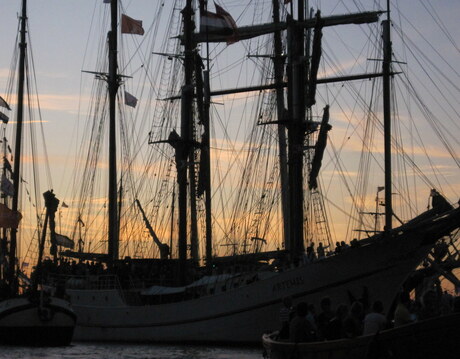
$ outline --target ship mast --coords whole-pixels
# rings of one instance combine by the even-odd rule
[[[191,124],[193,120],[192,108],[193,104],[193,62],[194,58],[193,53],[193,43],[192,36],[194,29],[192,0],[187,0],[186,5],[182,12],[183,18],[184,40],[183,38],[184,52],[185,84],[182,88],[181,101],[181,138],[178,140],[182,143],[177,144],[176,153],[176,163],[178,175],[177,179],[178,183],[179,231],[179,279],[181,284],[185,284],[186,278],[187,246],[187,171],[191,139]]]
[[[304,30],[301,26],[296,26],[296,21],[291,20],[288,29],[289,52],[288,71],[289,80],[288,95],[289,122],[287,127],[288,131],[288,158],[289,180],[289,204],[290,230],[289,238],[291,243],[289,247],[291,259],[295,261],[300,253],[304,251],[304,246],[303,239],[304,235],[303,182],[303,153],[305,134],[305,67],[304,61],[305,55],[304,34]],[[298,22],[304,21],[304,5],[303,0],[298,0]]]
[[[27,46],[26,39],[27,5],[27,0],[22,0],[22,9],[20,31],[20,37],[19,50],[20,48],[19,61],[18,92],[17,94],[18,98],[16,124],[15,149],[14,156],[13,181],[14,191],[12,202],[12,209],[13,213],[17,213],[18,209],[20,177],[21,160],[22,138],[23,117],[24,97],[25,68],[26,50]],[[17,228],[11,228],[11,233],[9,253],[9,259],[8,282],[10,286],[11,295],[16,294],[17,288],[14,284],[16,276],[16,258],[17,236]]]
[[[282,49],[281,30],[274,31],[274,69],[276,88],[276,96],[278,123],[278,138],[279,148],[280,170],[281,194],[283,226],[285,248],[290,250],[289,227],[289,208],[288,181],[287,159],[286,142],[286,129],[285,125],[286,117],[286,111],[284,101],[283,79],[284,75],[284,65],[285,59],[282,53]],[[279,0],[273,0],[273,19],[275,24],[280,23],[280,7]]]
[[[391,92],[390,83],[392,55],[392,47],[390,33],[390,28],[391,24],[390,19],[390,1],[387,0],[387,20],[382,21],[383,31],[383,63],[382,67],[383,77],[383,101],[384,123],[384,158],[385,180],[385,233],[389,233],[392,228],[392,219],[393,215],[392,202],[392,177],[391,170],[392,166],[391,159]]]
[[[212,220],[211,211],[212,207],[211,196],[210,145],[210,93],[210,71],[209,48],[209,42],[206,42],[206,64],[205,69],[203,72],[203,95],[202,116],[201,121],[203,125],[202,147],[201,148],[203,158],[203,162],[199,165],[204,167],[199,169],[201,170],[204,176],[205,213],[206,231],[206,240],[205,249],[206,265],[209,271],[212,269],[212,251],[213,247],[212,236]],[[207,11],[207,0],[205,1],[200,1],[200,11],[203,12]],[[207,29],[205,34],[208,34]]]
[[[204,87],[203,120],[202,118],[204,130],[202,142],[202,150],[204,154],[204,162],[205,190],[205,204],[206,212],[205,216],[206,226],[206,264],[209,270],[212,266],[213,241],[212,236],[212,221],[211,210],[212,206],[211,197],[211,174],[210,167],[211,169],[210,148],[210,116],[209,112],[210,106],[210,87],[209,64],[209,44],[207,44],[207,64],[206,69],[203,73],[204,77]]]
[[[2,228],[1,236],[0,241],[0,256],[7,257],[9,253],[7,253],[8,249],[6,245],[4,245],[7,241],[7,228]],[[2,176],[6,176],[6,167],[5,163],[6,161],[7,147],[6,132],[6,128],[3,128],[3,165]],[[8,264],[4,263],[0,266],[0,283],[6,282],[8,278],[6,277],[7,265]],[[3,204],[7,205],[8,203],[7,196],[4,195]]]
[[[116,152],[117,148],[116,139],[116,98],[119,86],[119,77],[117,74],[117,38],[118,10],[118,0],[111,0],[111,29],[108,33],[109,51],[108,57],[109,61],[108,87],[109,97],[109,182],[108,205],[108,258],[111,263],[118,259],[119,251],[119,233],[118,220],[117,197],[117,173]]]
[[[297,20],[290,18],[285,22],[276,21],[278,16],[274,13],[274,24],[252,25],[238,28],[238,40],[248,39],[266,34],[288,30],[288,57],[286,73],[288,78],[287,84],[283,80],[283,68],[284,60],[280,54],[282,45],[275,35],[275,83],[266,85],[214,91],[209,93],[209,97],[221,95],[276,89],[277,93],[279,125],[286,125],[288,141],[287,182],[288,193],[283,203],[288,203],[288,210],[283,215],[287,218],[288,224],[284,223],[286,241],[285,246],[289,251],[292,261],[297,260],[300,253],[304,252],[304,218],[303,185],[304,146],[306,129],[306,109],[314,104],[314,88],[310,89],[308,104],[306,100],[306,80],[307,76],[304,34],[306,29],[316,28],[320,30],[324,27],[348,24],[361,24],[377,22],[381,11],[344,15],[329,16],[323,18],[305,19],[305,8],[303,0],[299,0],[297,8],[298,13]],[[227,42],[228,35],[216,33],[200,33],[194,34],[192,39],[188,40],[188,34],[184,33],[181,39],[184,43]],[[329,78],[317,79],[315,74],[314,84],[339,82],[380,77],[381,73],[362,74]],[[283,90],[287,86],[287,111],[283,111]],[[184,90],[181,96],[173,96],[166,99],[170,100],[184,98]],[[291,1],[291,14],[294,7]],[[275,3],[274,11],[278,10]]]

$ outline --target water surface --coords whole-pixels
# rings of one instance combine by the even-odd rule
[[[14,347],[4,347],[0,349],[0,358],[17,359],[110,359],[237,359],[263,359],[262,348],[254,347],[239,347],[176,345],[138,344],[84,343],[73,343],[71,346],[55,348],[36,348]]]

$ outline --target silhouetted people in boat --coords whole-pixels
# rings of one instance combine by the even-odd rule
[[[313,327],[310,322],[306,317],[308,313],[308,304],[304,302],[300,302],[296,308],[296,316],[291,320],[289,328],[289,341],[294,343],[307,342],[315,341],[317,339],[316,334]]]
[[[433,290],[429,290],[423,295],[422,300],[422,308],[420,314],[420,318],[418,319],[422,320],[431,318],[439,316],[441,312],[440,311],[440,299],[437,293]]]
[[[387,321],[385,316],[383,313],[384,310],[383,303],[378,300],[373,303],[372,311],[365,316],[364,320],[363,331],[363,335],[375,334],[380,331],[386,329],[387,325]]]
[[[409,309],[410,313],[411,320],[415,322],[416,321],[420,319],[420,314],[422,310],[422,304],[419,300],[416,300],[412,301]]]
[[[289,324],[294,314],[294,310],[292,306],[292,298],[290,297],[287,297],[283,298],[283,305],[281,309],[280,308],[279,316],[281,324],[281,327],[279,335],[280,339],[288,339],[289,337]]]
[[[394,315],[394,326],[397,327],[411,323],[412,321],[411,315],[409,311],[410,304],[411,302],[410,297],[408,292],[404,291],[399,294],[398,302]]]
[[[326,335],[327,327],[330,321],[334,316],[335,314],[332,309],[332,305],[330,297],[323,297],[320,303],[320,308],[321,310],[317,317],[317,325],[318,335],[320,339],[324,339]]]
[[[346,338],[354,338],[363,334],[363,322],[364,312],[362,303],[358,301],[354,301],[350,309],[349,315],[347,317],[344,321],[344,334]]]
[[[325,339],[330,340],[335,340],[340,339],[345,337],[344,328],[344,322],[348,314],[348,306],[342,303],[338,306],[336,310],[335,315],[329,322],[327,326],[325,335]]]
[[[362,299],[354,300],[349,310],[347,304],[340,304],[334,312],[332,308],[331,298],[326,296],[320,301],[321,312],[315,317],[314,306],[303,302],[298,304],[295,311],[293,311],[291,297],[283,298],[283,307],[280,311],[280,319],[282,323],[282,329],[280,333],[280,339],[287,339],[291,342],[299,343],[321,340],[332,340],[356,338],[362,335],[374,335],[391,327],[385,315],[382,301],[375,300],[368,314]],[[449,297],[445,304],[447,306],[446,313],[442,311],[442,298],[449,293],[434,289],[427,291],[424,295],[421,302],[412,301],[408,291],[402,291],[398,296],[394,316],[394,327],[397,327],[444,314],[453,312],[460,313],[460,297]],[[364,293],[363,297],[367,297],[367,288]]]
[[[315,332],[317,333],[316,314],[315,308],[313,304],[309,303],[311,304],[308,304],[308,312],[306,316],[307,320],[311,323]]]
[[[361,295],[358,299],[350,290],[347,290],[347,292],[349,299],[350,303],[357,301],[361,302],[361,303],[363,306],[363,311],[366,312],[368,311],[370,305],[369,304],[369,295],[367,286],[363,286]]]

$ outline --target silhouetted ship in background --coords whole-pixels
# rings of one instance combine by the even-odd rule
[[[129,66],[117,62],[126,55],[117,46],[138,35],[147,37],[140,21],[119,13],[120,3],[111,0],[109,7],[108,55],[102,64],[103,69],[94,73],[99,82],[92,97],[94,101],[89,149],[86,155],[86,169],[77,171],[84,174],[78,194],[78,212],[72,241],[80,243],[78,251],[69,249],[55,254],[56,265],[47,262],[48,284],[65,288],[77,316],[75,339],[98,341],[203,342],[260,342],[262,333],[278,327],[278,313],[282,298],[287,296],[316,305],[326,294],[335,303],[347,302],[350,296],[359,297],[365,292],[370,300],[379,299],[389,309],[405,280],[428,255],[438,241],[450,236],[454,239],[460,225],[460,209],[451,205],[441,194],[433,192],[432,208],[395,227],[395,212],[392,205],[392,145],[405,160],[412,161],[391,133],[391,83],[394,76],[389,20],[383,20],[383,67],[372,72],[331,77],[318,77],[321,59],[323,30],[335,26],[374,29],[383,11],[374,11],[342,15],[308,15],[303,3],[283,5],[277,0],[270,4],[272,23],[238,27],[229,13],[217,4],[215,13],[207,9],[207,1],[201,1],[195,6],[192,0],[175,2],[169,21],[171,33],[161,52],[148,50],[164,60],[162,67],[139,66],[152,74],[143,92],[158,84],[152,95],[162,99],[135,106],[137,99],[126,90],[132,80],[121,71]],[[383,99],[383,124],[377,120],[377,110],[362,104],[371,122],[384,132],[384,149],[370,144],[371,134],[362,136],[365,161],[373,158],[373,151],[384,152],[384,185],[377,190],[375,226],[371,231],[361,212],[367,205],[354,199],[355,210],[349,217],[359,217],[359,230],[347,248],[334,245],[327,222],[323,191],[319,174],[330,129],[329,111],[338,106],[335,100],[328,104],[323,96],[317,97],[321,85],[338,83],[346,87],[349,82],[362,80],[384,86],[373,95]],[[224,104],[233,95],[258,98],[252,114],[257,118],[239,154],[225,166],[217,164],[218,154],[213,158],[211,115],[216,113],[212,99],[222,95]],[[248,51],[272,52],[250,56],[265,72],[260,83],[230,90],[215,90],[217,76],[226,72],[221,69],[212,75],[213,65],[223,53],[215,48],[238,42]],[[96,173],[103,148],[108,152],[107,204],[107,215],[103,219],[94,203],[100,178]],[[141,157],[135,129],[128,127],[143,112],[153,122],[148,149]],[[152,247],[141,255],[133,247],[142,245],[141,237],[147,227]],[[384,231],[378,224],[380,202],[378,194],[383,189],[385,193]],[[353,188],[362,196],[371,184],[360,179]],[[317,102],[324,103],[321,122],[313,120]],[[318,248],[320,241],[327,252],[314,257],[313,242]],[[103,127],[109,126],[108,147],[103,147]],[[95,237],[102,234],[105,250],[95,244]],[[167,5],[162,4],[156,19],[164,18]],[[270,241],[280,243],[269,250],[261,250]],[[234,189],[229,191],[225,179],[232,177]],[[352,85],[349,89],[357,100],[363,100]],[[140,156],[142,173],[133,174]],[[363,172],[379,174],[363,163]],[[123,34],[133,34],[119,42],[119,28]],[[217,255],[225,246],[234,252]],[[137,244],[119,245],[137,237]]]
[[[36,99],[27,91],[33,87],[34,76],[30,76],[29,72],[33,67],[30,62],[32,57],[27,55],[27,1],[23,0],[20,21],[20,34],[17,45],[18,55],[17,94],[15,113],[16,117],[15,130],[14,157],[12,151],[6,152],[10,147],[5,136],[6,128],[9,118],[6,114],[0,113],[3,124],[3,144],[4,152],[1,190],[2,194],[2,202],[0,206],[0,227],[2,227],[1,245],[0,308],[0,344],[17,345],[61,346],[70,344],[76,324],[76,316],[67,300],[60,297],[42,287],[40,268],[45,242],[48,223],[53,237],[54,233],[54,213],[57,209],[59,202],[49,190],[44,194],[47,207],[44,223],[40,223],[40,215],[37,210],[36,216],[39,220],[36,224],[34,235],[27,239],[30,246],[35,246],[39,243],[38,269],[31,281],[23,274],[24,264],[19,268],[17,257],[17,246],[18,232],[25,239],[27,235],[27,224],[19,225],[23,216],[17,209],[24,205],[20,201],[21,196],[25,198],[25,191],[30,196],[29,191],[24,189],[25,183],[38,181],[38,169],[30,179],[22,173],[23,165],[20,161],[30,153],[21,153],[23,146],[23,127],[27,122],[32,129],[34,125],[31,116],[32,111],[28,107],[36,106]],[[12,110],[6,100],[0,97],[0,106],[10,111]],[[38,153],[32,153],[31,158],[35,166]],[[37,234],[41,234],[40,240],[37,240]],[[12,167],[8,158],[14,162]],[[36,218],[30,217],[29,222]],[[31,141],[35,141],[32,135]]]

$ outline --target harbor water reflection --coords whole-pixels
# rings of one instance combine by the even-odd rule
[[[127,359],[232,359],[236,358],[241,359],[259,359],[263,358],[261,347],[218,347],[205,346],[138,344],[84,343],[75,343],[68,347],[46,348],[3,347],[0,353],[0,358],[17,359]]]

